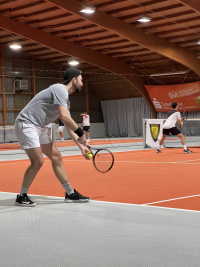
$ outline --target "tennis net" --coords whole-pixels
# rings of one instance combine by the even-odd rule
[[[19,150],[20,148],[20,146],[17,137],[15,133],[14,126],[11,127],[7,126],[0,126],[0,151],[5,150]],[[55,124],[53,123],[46,126],[49,127],[51,130],[51,137],[53,142],[55,143],[56,139],[55,141],[56,136],[55,129]]]
[[[3,127],[0,127],[0,150],[13,150],[20,149],[20,148],[14,129],[14,127],[4,126],[6,127],[1,126]]]
[[[180,130],[185,137],[187,147],[200,147],[200,119],[189,119],[183,123],[183,127],[180,127],[178,123],[177,123],[176,127]],[[179,138],[175,136],[167,136],[165,141],[164,143],[164,147],[172,148],[179,147],[183,147]]]

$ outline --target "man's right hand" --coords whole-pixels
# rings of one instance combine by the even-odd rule
[[[90,151],[87,147],[83,146],[81,148],[82,155],[88,160],[90,160],[90,159],[87,155],[88,151],[89,153]]]

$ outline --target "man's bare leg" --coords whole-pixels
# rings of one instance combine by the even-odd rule
[[[89,132],[86,132],[86,134],[88,138],[87,142],[88,141],[89,142],[90,141],[90,137]]]
[[[59,132],[60,138],[61,138],[61,142],[64,142],[64,136],[63,132]]]
[[[77,191],[73,190],[68,180],[67,175],[65,170],[60,152],[57,149],[53,143],[49,143],[51,144],[47,144],[41,145],[42,152],[51,160],[53,169],[56,176],[62,185],[66,192],[65,201],[66,202],[85,202],[90,200],[90,198],[89,197],[85,197],[78,193]]]
[[[166,137],[167,136],[163,134],[159,142],[159,146],[157,150],[157,153],[161,153],[161,150],[160,149]]]
[[[24,175],[24,177],[22,185],[23,188],[29,188],[31,185],[35,177],[39,171],[43,164],[43,157],[42,152],[40,147],[36,148],[26,149],[25,151],[29,158],[31,162],[31,164],[26,171]]]
[[[43,164],[43,155],[40,147],[36,148],[26,149],[25,151],[29,158],[31,162],[31,164],[26,171],[24,175],[24,177],[20,193],[17,197],[15,203],[16,206],[27,207],[33,207],[36,205],[35,204],[27,194],[30,187],[35,177],[39,171]]]
[[[57,149],[53,143],[48,143],[50,144],[42,144],[41,147],[43,153],[51,160],[53,169],[56,176],[59,180],[61,184],[68,182],[67,174],[66,173],[63,163],[62,158],[60,153]]]
[[[182,145],[184,146],[186,146],[185,136],[181,133],[177,135],[181,140]],[[188,149],[185,147],[184,147],[184,149]]]
[[[90,135],[88,131],[87,133],[86,131],[88,139],[90,139]]]

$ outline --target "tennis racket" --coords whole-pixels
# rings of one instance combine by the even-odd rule
[[[87,144],[86,147],[89,149],[93,156],[93,163],[96,170],[102,173],[106,173],[111,170],[114,164],[114,155],[109,150],[105,149],[97,149],[93,148]]]
[[[187,119],[188,115],[186,109],[183,113],[182,119],[183,118],[182,122],[185,122]]]

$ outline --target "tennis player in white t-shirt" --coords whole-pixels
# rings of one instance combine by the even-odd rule
[[[168,117],[163,126],[163,135],[159,143],[159,148],[157,149],[157,153],[161,153],[161,147],[166,137],[170,133],[173,135],[177,135],[181,140],[184,150],[183,152],[186,153],[194,153],[188,149],[187,149],[184,135],[180,132],[178,128],[175,126],[178,121],[179,124],[181,128],[183,125],[183,118],[181,118],[180,112],[177,111],[178,107],[178,106],[177,102],[173,102],[172,105],[173,111],[172,109],[169,113],[168,111]]]
[[[82,123],[84,135],[86,132],[87,138],[88,136],[87,142],[90,142],[90,136],[89,132],[90,128],[90,117],[85,111],[82,115],[81,113],[80,116],[83,116],[83,121]]]

